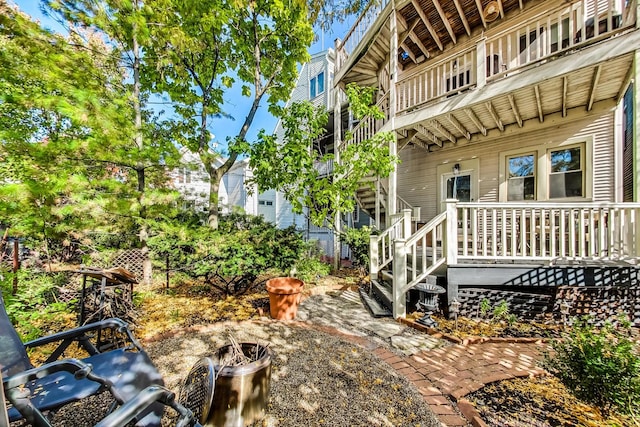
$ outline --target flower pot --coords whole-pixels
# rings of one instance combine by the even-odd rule
[[[302,289],[305,284],[301,280],[289,277],[269,279],[266,283],[266,287],[269,294],[270,304],[270,313],[272,318],[280,320],[291,320],[295,318],[300,300]]]

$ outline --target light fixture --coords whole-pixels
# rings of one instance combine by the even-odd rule
[[[490,1],[484,8],[483,12],[483,16],[486,22],[493,22],[499,15],[499,7],[497,1]]]
[[[458,175],[460,172],[460,165],[461,164],[457,163],[453,166],[453,173],[454,175]]]

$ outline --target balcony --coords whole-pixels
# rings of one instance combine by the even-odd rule
[[[636,1],[630,2],[624,10],[620,1],[619,8],[609,7],[602,10],[602,1],[594,0],[584,0],[565,6],[548,10],[505,30],[475,37],[466,48],[460,49],[440,60],[428,64],[407,75],[401,75],[397,87],[396,112],[409,112],[428,103],[440,101],[473,88],[482,87],[488,83],[516,75],[532,67],[543,64],[588,45],[601,41],[635,26],[635,17],[632,12],[636,7]],[[597,19],[599,25],[593,25]]]

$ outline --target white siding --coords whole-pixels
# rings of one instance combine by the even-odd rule
[[[437,215],[439,202],[437,198],[440,179],[436,170],[439,165],[452,165],[478,159],[478,201],[491,202],[499,201],[500,176],[499,176],[501,153],[516,150],[526,151],[530,148],[544,149],[567,141],[585,139],[593,140],[593,155],[591,164],[585,166],[591,170],[593,186],[591,190],[593,201],[615,201],[614,182],[614,112],[605,110],[599,114],[571,122],[563,121],[557,126],[526,132],[527,124],[531,129],[536,125],[527,122],[521,132],[509,137],[483,138],[465,146],[427,153],[424,149],[417,147],[407,147],[399,153],[402,162],[399,166],[398,189],[400,196],[412,205],[422,207],[422,220],[427,221]]]

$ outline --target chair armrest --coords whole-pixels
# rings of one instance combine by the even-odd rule
[[[102,329],[115,329],[126,334],[131,343],[140,351],[142,351],[142,347],[133,335],[127,323],[117,318],[109,318],[101,321],[88,324],[72,329],[43,337],[24,343],[24,348],[32,348],[37,347],[55,342],[67,340],[72,340],[83,337],[87,333]]]
[[[175,393],[161,386],[150,386],[140,392],[134,399],[130,400],[93,427],[123,427],[131,421],[140,413],[146,409],[155,402],[159,402],[174,409],[180,415],[175,427],[200,426],[193,418],[193,413],[189,410],[175,401]]]
[[[92,373],[92,368],[90,364],[87,364],[77,359],[67,359],[54,362],[24,371],[3,379],[3,385],[7,392],[15,388],[34,380],[39,379],[56,372],[65,371],[73,374],[76,379],[86,378],[100,383],[104,386],[110,387],[112,385],[110,381]]]

